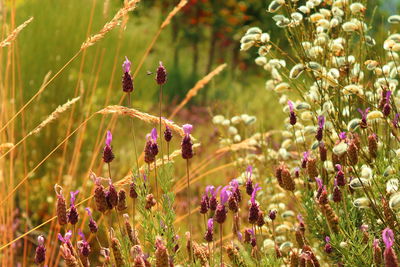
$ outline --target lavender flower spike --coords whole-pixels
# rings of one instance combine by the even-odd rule
[[[325,123],[325,117],[321,115],[322,116],[318,116],[318,124],[320,128],[323,128]]]
[[[294,110],[294,106],[292,102],[292,101],[289,100],[288,103],[290,113],[289,118],[290,119],[290,123],[292,126],[296,124],[297,120],[296,114],[295,114]]]
[[[124,62],[122,66],[124,73],[124,74],[122,78],[122,87],[123,91],[127,93],[131,93],[133,90],[133,82],[132,78],[130,74],[131,66],[131,62],[127,59],[129,58],[125,57],[126,60]]]
[[[250,179],[252,177],[253,169],[254,168],[250,165],[246,168],[247,178]]]
[[[211,231],[212,233],[214,225],[214,220],[215,219],[212,218],[208,219],[207,226],[208,231]]]
[[[366,110],[364,111],[360,109],[358,109],[358,111],[361,115],[362,116],[360,126],[362,128],[367,128],[368,124],[367,126],[367,115],[370,109],[371,108],[366,108],[368,109],[364,109]]]
[[[106,144],[103,151],[103,159],[105,163],[109,163],[114,159],[114,155],[112,151],[111,145],[112,139],[112,135],[110,131],[107,131],[106,139],[105,144]]]
[[[72,230],[69,230],[69,231],[65,233],[64,238],[59,232],[58,234],[58,238],[61,242],[66,243],[70,243],[70,242],[72,235]]]
[[[166,83],[167,77],[167,73],[166,69],[163,65],[161,61],[159,63],[159,67],[157,68],[156,77],[156,81],[158,85],[162,85]]]

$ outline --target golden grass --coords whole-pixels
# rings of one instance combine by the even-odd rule
[[[221,64],[211,72],[197,82],[193,88],[189,90],[185,97],[181,102],[174,110],[170,116],[169,119],[171,119],[189,102],[191,98],[192,98],[197,95],[198,91],[211,81],[212,78],[217,75],[223,70],[224,70],[227,65],[228,64]]]
[[[33,18],[34,17],[31,17],[12,31],[10,35],[7,36],[4,40],[0,42],[0,48],[2,48],[11,45],[11,44],[17,37],[22,30],[31,22],[32,22]]]
[[[132,117],[132,118],[136,118],[153,125],[159,123],[159,117],[142,112],[139,111],[135,109],[122,106],[113,105],[100,110],[96,113],[105,115],[109,114],[113,114]],[[185,134],[182,128],[173,122],[170,121],[164,118],[162,118],[162,123],[167,126],[171,128],[171,130],[177,133],[183,137]]]
[[[83,50],[93,45],[97,42],[104,38],[106,34],[119,25],[120,25],[121,21],[127,14],[129,12],[135,9],[137,5],[137,3],[141,1],[139,0],[131,0],[125,4],[123,8],[120,9],[110,21],[106,23],[103,27],[98,33],[87,38],[85,42],[83,42],[81,46],[81,50]]]

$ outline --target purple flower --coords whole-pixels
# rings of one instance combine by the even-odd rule
[[[223,206],[228,200],[232,193],[229,189],[228,191],[229,186],[226,186],[222,188],[220,192],[220,201]]]
[[[126,60],[124,61],[122,67],[125,73],[129,73],[131,68],[131,62],[127,59],[129,58],[125,57]]]
[[[110,131],[107,131],[106,140],[105,142],[106,146],[110,147],[111,145],[112,139],[112,135]]]
[[[326,236],[325,238],[325,242],[328,243],[330,243],[330,239],[331,240],[329,236]]]
[[[253,192],[251,196],[251,203],[254,204],[255,204],[255,200],[257,191],[261,190],[261,188],[257,183],[254,188]]]
[[[390,103],[390,98],[392,93],[393,92],[389,90],[389,91],[386,92],[386,104],[389,105]]]
[[[301,164],[303,169],[307,167],[307,165],[308,159],[311,153],[310,151],[305,151],[307,152],[303,152],[302,164]]]
[[[157,84],[161,85],[165,84],[165,83],[167,79],[167,72],[161,61],[159,63],[159,67],[157,68],[156,79]]]
[[[209,220],[208,218],[207,227],[208,231],[212,232],[213,230],[214,224],[214,220],[215,219],[211,218]]]
[[[358,109],[358,111],[361,115],[362,118],[361,119],[360,127],[366,129],[368,125],[367,124],[367,115],[370,109],[371,108],[366,108],[368,109],[364,109],[366,110],[364,111],[360,109]]]
[[[76,197],[79,192],[79,190],[74,191],[76,192],[72,191],[70,192],[71,198],[70,200],[71,206],[74,206],[75,204]]]
[[[62,242],[66,244],[71,242],[70,241],[72,236],[72,230],[69,230],[69,231],[65,233],[64,238],[59,232],[58,235],[58,239]]]
[[[158,136],[157,131],[156,127],[155,129],[154,127],[151,132],[151,137],[154,143],[158,142],[157,141]]]
[[[294,112],[294,107],[293,102],[289,100],[287,103],[289,107],[289,111],[292,112]]]
[[[389,228],[385,228],[382,233],[383,242],[384,242],[386,248],[388,249],[392,247],[394,243],[394,236],[393,231]]]
[[[81,240],[86,241],[86,239],[84,233],[80,230],[82,229],[78,229],[78,235],[83,239]]]
[[[322,116],[318,116],[318,124],[320,128],[323,128],[325,123],[325,117],[321,115]]]
[[[228,184],[230,185],[233,192],[234,192],[238,189],[239,185],[236,179],[234,179]]]
[[[297,221],[298,219],[299,223],[303,223],[304,225],[304,220],[302,215],[300,214],[297,215]]]
[[[210,196],[214,196],[216,195],[215,188],[213,185],[208,185],[205,190],[206,194],[210,194]]]
[[[190,124],[186,124],[182,126],[184,132],[186,136],[189,136],[191,133],[193,129],[193,126]]]
[[[243,238],[243,236],[241,232],[239,231],[237,231],[237,236],[239,241],[242,242]]]
[[[346,132],[342,132],[339,134],[339,138],[342,140],[346,139]]]
[[[86,207],[85,209],[87,212],[90,218],[94,218],[92,216],[92,213],[89,207]]]

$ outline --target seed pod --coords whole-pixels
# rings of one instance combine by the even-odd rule
[[[292,178],[289,170],[285,167],[286,168],[283,168],[281,173],[282,177],[282,188],[289,191],[294,191],[295,189],[295,184]]]
[[[207,250],[204,246],[200,245],[196,242],[193,242],[193,254],[195,258],[199,260],[201,266],[209,266],[208,260],[209,256],[209,254]]]
[[[94,194],[95,201],[98,212],[99,211],[103,213],[108,210],[108,206],[106,197],[106,193],[104,188],[99,182],[96,186]]]
[[[111,208],[109,209],[116,207],[118,204],[118,193],[115,187],[111,182],[111,179],[110,182],[109,188],[106,194],[106,197],[108,205]]]
[[[136,199],[138,196],[136,189],[136,185],[133,181],[130,185],[129,196],[134,199]]]
[[[57,194],[56,212],[57,214],[58,222],[60,225],[64,225],[68,223],[67,212],[66,206],[66,202],[64,197],[62,194],[62,187],[56,184],[55,186],[56,196]]]
[[[157,237],[156,240],[155,262],[155,266],[158,267],[169,267],[169,257],[168,252],[166,247],[162,241],[161,237]]]
[[[292,79],[297,79],[300,75],[306,68],[303,64],[298,64],[294,66],[291,70],[289,76]]]
[[[347,152],[349,161],[352,166],[356,166],[358,162],[358,148],[355,143],[356,142],[352,141],[349,146]]]
[[[316,164],[316,158],[309,158],[307,162],[307,171],[310,179],[313,180],[314,180],[315,177],[318,177],[318,170]]]
[[[247,266],[242,256],[239,252],[239,249],[233,244],[235,243],[229,243],[225,248],[225,249],[227,253],[228,257],[233,265],[234,266],[241,266],[245,267]]]
[[[150,209],[154,206],[156,205],[156,201],[153,195],[154,194],[148,194],[146,197],[146,202],[145,207],[146,209]]]
[[[118,199],[117,210],[120,211],[125,211],[123,210],[127,209],[126,200],[126,194],[124,189],[121,189],[118,194]]]
[[[369,199],[365,197],[360,197],[362,198],[358,198],[353,201],[353,205],[358,208],[364,209],[365,208],[369,208],[371,203]]]
[[[371,158],[374,159],[377,157],[378,144],[377,143],[377,138],[376,134],[372,134],[368,136],[368,147],[369,153]]]
[[[322,211],[325,216],[327,221],[331,228],[333,232],[337,233],[339,229],[338,226],[338,221],[339,219],[336,214],[332,208],[329,204],[325,204],[320,206]]]
[[[118,239],[114,237],[112,237],[111,240],[111,246],[114,256],[115,261],[117,266],[125,266],[124,258],[123,257],[121,251],[121,247],[120,243]]]
[[[69,267],[78,267],[80,266],[77,260],[73,254],[73,253],[68,246],[68,245],[69,244],[65,243],[60,246],[60,248],[61,256],[64,258],[66,266]]]
[[[361,189],[365,187],[369,187],[371,184],[370,179],[360,178],[354,178],[356,179],[352,179],[352,180],[349,184],[351,188],[355,190],[357,189]]]

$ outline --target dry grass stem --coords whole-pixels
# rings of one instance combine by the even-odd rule
[[[31,17],[12,31],[10,35],[7,36],[4,40],[0,42],[0,48],[2,48],[11,45],[12,42],[16,39],[19,34],[33,19],[33,17]]]

